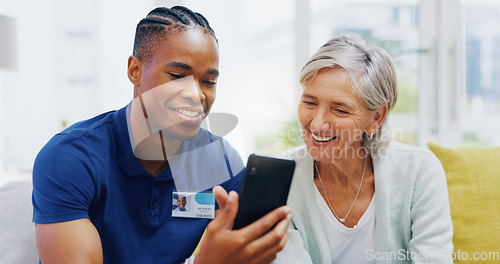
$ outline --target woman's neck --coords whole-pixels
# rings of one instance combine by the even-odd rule
[[[323,180],[327,182],[331,181],[342,186],[346,186],[353,183],[358,184],[364,172],[368,171],[372,169],[371,161],[371,157],[367,155],[361,155],[350,158],[342,158],[334,159],[330,161],[315,161],[315,163]]]

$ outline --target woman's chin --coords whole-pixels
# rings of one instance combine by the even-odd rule
[[[335,156],[335,152],[333,147],[323,147],[317,146],[313,144],[306,144],[309,154],[315,161],[332,161],[333,157]]]

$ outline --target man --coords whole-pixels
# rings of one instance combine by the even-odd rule
[[[177,207],[173,210],[182,211],[186,211],[186,197],[184,196],[179,196],[177,199]]]
[[[290,220],[290,209],[286,207],[279,208],[252,224],[239,230],[231,230],[238,208],[238,191],[241,180],[243,164],[238,154],[226,141],[200,128],[215,99],[215,91],[218,74],[218,44],[213,31],[204,17],[184,7],[156,8],[137,25],[133,56],[128,59],[128,78],[134,86],[134,100],[122,109],[106,113],[74,125],[53,137],[39,153],[35,162],[33,174],[33,202],[39,255],[43,263],[182,263],[269,263],[283,247],[288,237],[286,230]],[[173,193],[192,192],[204,213],[190,218],[174,216],[171,209]],[[207,231],[196,259],[190,257],[206,227]],[[217,214],[213,221],[209,220],[215,209]],[[214,196],[217,203],[214,207]]]

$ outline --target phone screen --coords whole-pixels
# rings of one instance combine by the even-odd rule
[[[234,224],[233,229],[239,229],[257,220],[271,211],[286,204],[291,183],[295,167],[295,162],[291,160],[268,157],[251,154],[248,160],[241,188],[239,202],[239,209]]]

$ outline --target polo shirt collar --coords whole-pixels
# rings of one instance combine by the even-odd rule
[[[130,141],[127,122],[127,113],[130,103],[128,105],[120,109],[115,112],[114,121],[114,132],[117,148],[118,154],[117,152],[119,166],[123,174],[133,176],[145,175],[149,173],[140,165],[138,160],[134,155]]]
[[[132,103],[130,103],[121,109],[117,110],[114,117],[114,130],[115,140],[117,147],[118,154],[117,152],[119,166],[121,170],[123,175],[132,176],[147,176],[155,178],[155,180],[173,180],[172,174],[169,168],[163,172],[159,175],[155,177],[150,173],[145,170],[140,164],[133,151],[130,139],[128,125],[128,119],[129,117],[128,112]]]

